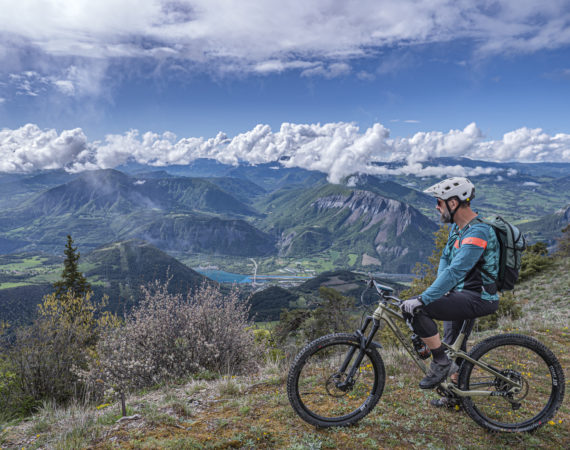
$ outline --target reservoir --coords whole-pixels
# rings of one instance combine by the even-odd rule
[[[211,279],[220,283],[251,283],[251,279],[249,275],[231,273],[219,270],[210,269],[192,268],[197,272]]]
[[[248,275],[232,273],[219,270],[212,269],[192,268],[197,272],[215,281],[222,283],[252,283],[252,275]],[[301,282],[312,278],[314,277],[308,276],[280,275],[257,275],[256,280],[257,283],[262,283],[271,280],[287,280],[291,281],[293,280]]]

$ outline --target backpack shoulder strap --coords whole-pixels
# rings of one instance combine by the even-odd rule
[[[494,294],[497,290],[497,283],[498,273],[496,277],[484,268],[485,260],[484,256],[482,254],[481,257],[477,263],[476,267],[491,280],[493,280],[490,284],[484,285],[485,290],[490,293]],[[470,226],[474,223],[483,223],[489,226],[494,231],[494,226],[486,220],[478,215],[473,220],[468,226]]]

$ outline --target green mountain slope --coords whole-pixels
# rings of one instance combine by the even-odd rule
[[[250,204],[258,198],[266,193],[266,190],[253,182],[247,179],[231,177],[218,177],[216,178],[207,178],[206,180],[214,184],[223,190],[232,194],[236,198],[245,204]]]
[[[255,293],[249,298],[250,308],[250,317],[257,321],[271,321],[278,320],[282,310],[291,308],[298,299],[299,295],[292,292],[291,291],[278,286],[272,286]]]
[[[20,204],[34,197],[37,193],[42,192],[48,189],[70,181],[78,176],[77,174],[70,174],[62,170],[53,170],[27,174],[18,174],[0,173],[0,208],[11,208],[15,205]]]
[[[215,184],[205,179],[197,178],[168,178],[166,179],[149,180],[144,183],[140,182],[141,190],[147,198],[155,199],[160,202],[165,201],[173,201],[173,206],[167,203],[163,206],[159,204],[161,209],[185,209],[235,215],[255,215],[256,212],[219,187]]]
[[[352,176],[347,178],[345,184],[359,189],[372,191],[382,196],[409,204],[415,208],[421,210],[434,208],[434,202],[432,197],[410,187],[399,184],[387,178],[361,174]]]
[[[0,289],[0,316],[2,320],[7,322],[14,326],[31,323],[37,312],[37,307],[44,296],[53,292],[54,290],[51,284],[43,283],[43,284],[20,286],[3,289]]]
[[[552,214],[547,215],[540,219],[520,224],[519,227],[531,242],[540,241],[545,241],[551,244],[554,244],[556,238],[560,237],[561,231],[570,221],[570,205]]]
[[[286,189],[273,193],[264,204],[260,202],[256,206],[266,213],[266,217],[260,227],[278,236],[280,255],[299,258],[316,252],[335,251],[346,254],[350,253],[358,255],[358,260],[364,264],[369,262],[385,271],[396,272],[408,272],[415,262],[423,259],[432,251],[432,233],[437,229],[437,225],[411,206],[399,201],[382,196],[374,192],[338,185],[327,185],[310,189]]]
[[[151,245],[144,241],[135,239],[106,245],[95,250],[85,258],[85,275],[95,284],[101,286],[100,290],[109,295],[111,309],[118,310],[125,305],[129,305],[138,299],[140,294],[139,289],[141,285],[145,285],[156,280],[162,283],[168,282],[169,291],[185,294],[194,289],[208,279]]]
[[[275,240],[269,235],[262,232],[243,220],[237,219],[223,219],[201,215],[191,215],[173,214],[157,220],[147,225],[139,227],[133,234],[145,240],[162,249],[169,251],[197,253],[205,253],[215,255],[241,256],[245,257],[270,255],[275,252]]]
[[[233,214],[254,214],[251,209],[214,184],[204,179],[194,178],[181,178],[141,179],[129,176],[115,170],[100,170],[102,171],[87,172],[73,181],[51,189],[39,195],[28,207],[24,209],[24,213],[35,213],[49,216],[72,212],[76,214],[123,214],[142,209],[171,210],[175,208]]]
[[[82,247],[92,249],[106,243],[140,236],[139,231],[172,213],[188,215],[186,224],[196,218],[198,227],[205,225],[204,214],[211,218],[226,218],[233,221],[237,217],[255,217],[257,212],[212,182],[205,179],[173,177],[151,179],[132,177],[115,170],[104,170],[84,173],[74,180],[41,193],[31,200],[10,210],[0,212],[0,251],[30,251],[41,250],[55,253],[66,234],[71,234]],[[252,242],[260,239],[263,234],[249,225],[224,224],[225,229],[240,228],[242,242],[231,242],[233,236],[216,236],[223,242],[229,242],[228,247],[260,248],[254,255],[267,253],[267,237],[260,246]],[[256,191],[251,182],[234,182],[222,179],[221,184],[238,190],[237,186],[242,186],[241,194]],[[248,233],[255,235],[250,244],[244,247],[242,238],[248,239]],[[224,229],[217,220],[215,230]],[[223,254],[224,248],[219,248],[216,253]],[[174,241],[163,248],[176,245]],[[211,246],[205,245],[209,252]]]

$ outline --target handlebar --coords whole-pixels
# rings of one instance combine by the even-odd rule
[[[394,289],[388,286],[383,285],[377,282],[371,277],[367,282],[366,289],[362,292],[361,297],[361,304],[364,305],[364,295],[366,291],[370,288],[375,287],[376,291],[380,296],[383,303],[398,307],[398,309],[403,301],[397,297],[391,295],[394,291]]]

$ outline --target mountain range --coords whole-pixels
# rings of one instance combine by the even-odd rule
[[[284,168],[278,163],[230,166],[207,160],[198,160],[187,166],[156,168],[131,164],[118,170],[111,169],[71,174],[59,170],[33,174],[0,174],[0,253],[31,252],[59,253],[67,233],[71,235],[85,253],[106,244],[131,239],[142,239],[171,254],[185,253],[247,258],[266,257],[302,258],[320,254],[324,257],[342,254],[347,266],[355,268],[378,268],[384,271],[408,272],[415,262],[425,260],[432,247],[432,234],[437,228],[438,219],[432,200],[420,190],[437,179],[410,176],[384,177],[358,174],[348,177],[339,184],[329,184],[324,174],[297,168]],[[505,170],[496,174],[486,174],[471,178],[477,187],[474,207],[484,214],[497,212],[523,227],[532,238],[553,240],[568,216],[558,214],[570,205],[570,164],[504,164],[458,159],[441,158],[431,164],[472,166]],[[553,215],[561,219],[547,219]]]
[[[171,291],[184,294],[208,280],[185,265],[212,261],[223,270],[251,273],[251,258],[266,273],[278,273],[288,266],[307,274],[327,270],[328,277],[318,276],[296,289],[286,290],[276,287],[256,293],[252,299],[252,314],[268,320],[276,320],[280,310],[317,293],[318,287],[351,276],[334,271],[341,269],[364,272],[409,273],[416,263],[426,261],[433,248],[433,234],[439,227],[433,200],[420,191],[439,180],[435,177],[351,175],[338,184],[327,183],[325,174],[297,168],[284,168],[279,163],[230,166],[207,160],[199,160],[187,166],[156,168],[132,164],[115,169],[101,170],[73,174],[58,170],[31,174],[0,174],[0,315],[6,320],[29,320],[42,296],[51,291],[51,284],[60,271],[56,255],[62,254],[67,234],[71,234],[81,253],[81,269],[92,283],[97,296],[110,295],[112,309],[121,313],[140,297],[140,285],[154,281],[169,282]],[[482,167],[482,175],[470,178],[477,187],[473,207],[484,215],[498,213],[519,226],[531,241],[545,240],[552,246],[570,219],[570,164],[503,164],[445,158],[431,164]],[[32,261],[45,261],[46,270],[14,270],[10,267],[26,267]],[[345,281],[345,286],[354,286],[354,281]],[[311,293],[304,292],[315,283]],[[499,170],[488,174],[486,169]]]

